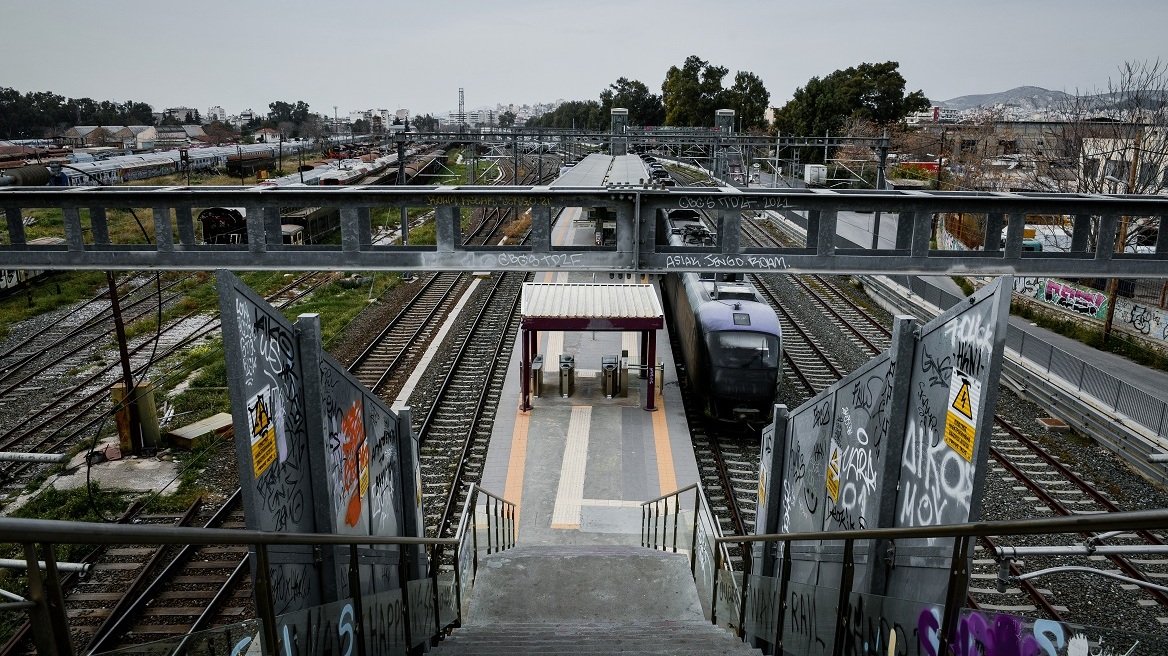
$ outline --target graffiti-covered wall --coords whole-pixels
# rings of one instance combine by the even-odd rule
[[[294,325],[233,275],[221,270],[217,275],[238,459],[247,527],[267,531],[393,537],[422,537],[420,501],[415,493],[416,441],[410,433],[408,411],[396,414],[322,349],[318,315],[302,315]],[[288,547],[270,550],[276,613],[282,614],[350,597],[349,548]],[[358,574],[363,595],[401,588],[399,548],[383,545],[358,549]]]
[[[1104,292],[1057,278],[1041,277],[1019,277],[1014,279],[1013,291],[1031,301],[1045,305],[1057,310],[1104,322],[1107,313],[1108,295]],[[1116,330],[1127,332],[1162,343],[1168,349],[1168,310],[1138,303],[1123,297],[1118,297],[1113,318],[1113,325]],[[966,246],[946,230],[941,229],[938,234],[939,249],[947,250],[969,250]]]
[[[977,292],[974,296],[917,329],[912,318],[898,316],[892,347],[787,415],[776,413],[775,449],[783,449],[783,476],[772,476],[769,489],[759,495],[781,500],[777,525],[781,533],[955,524],[975,520],[987,465],[993,410],[1002,362],[1012,280],[1006,276]],[[897,540],[894,552],[887,543],[863,541],[855,546],[853,593],[884,596],[879,611],[871,599],[867,608],[892,626],[916,627],[920,609],[945,603],[953,545],[950,539]],[[784,625],[799,648],[788,653],[831,653],[832,643],[821,635],[822,615],[834,619],[844,572],[842,542],[811,539],[791,544]],[[777,607],[777,586],[767,582],[752,599],[758,609]],[[779,626],[760,617],[748,607],[751,626]],[[782,571],[776,561],[755,571]],[[885,605],[889,598],[897,598],[898,604]]]
[[[1037,277],[1015,278],[1014,292],[1031,300],[1071,313],[1100,321],[1105,320],[1108,306],[1108,295],[1103,292],[1056,278]],[[1123,297],[1118,297],[1112,323],[1115,328],[1161,342],[1163,346],[1168,346],[1168,310],[1143,305]]]
[[[317,532],[315,512],[304,385],[304,365],[298,338],[292,324],[232,274],[219,271],[220,311],[232,406],[236,448],[247,528],[281,532]],[[321,581],[311,547],[291,547],[270,550],[276,613],[290,612],[323,603]]]

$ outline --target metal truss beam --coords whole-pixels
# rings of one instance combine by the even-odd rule
[[[1168,198],[1058,194],[690,188],[654,189],[641,186],[577,189],[538,187],[362,187],[346,188],[160,188],[138,187],[0,189],[6,229],[0,231],[0,269],[66,269],[409,270],[639,272],[708,271],[1085,276],[1168,278]],[[531,239],[523,245],[462,247],[459,208],[511,207],[532,220]],[[551,222],[557,208],[606,207],[616,216],[617,236],[615,246],[552,245]],[[373,245],[372,211],[387,208],[426,208],[434,213],[436,245]],[[340,243],[336,245],[282,245],[281,212],[293,207],[339,207]],[[195,217],[205,207],[243,207],[251,220],[246,245],[201,245]],[[708,218],[717,238],[712,245],[672,248],[658,232],[657,213],[673,209],[698,209]],[[740,228],[746,216],[790,216],[806,223],[808,237],[804,244],[782,248],[752,246]],[[980,214],[987,250],[936,250],[931,244],[935,216]],[[870,222],[874,211],[898,216],[893,249],[843,249],[835,235],[841,222]],[[1072,253],[1027,252],[1022,249],[1026,216],[1062,217],[1069,229]],[[110,243],[110,210],[140,207],[151,236],[149,243]],[[59,210],[61,219],[45,218],[36,224],[42,237],[46,227],[64,243],[48,245],[28,243],[22,212],[36,208]],[[1150,252],[1116,253],[1115,244],[1136,223],[1158,230],[1158,240]]]

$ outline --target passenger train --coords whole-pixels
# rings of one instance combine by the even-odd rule
[[[759,424],[770,421],[776,396],[781,363],[782,338],[778,316],[741,273],[669,273],[663,280],[663,292],[682,355],[690,388],[706,400],[706,414],[718,420]],[[675,247],[709,247],[715,243],[715,237],[695,210],[660,210],[658,225],[659,240]]]
[[[182,151],[176,149],[162,152],[114,156],[99,160],[71,162],[61,170],[68,178],[70,186],[92,186],[109,185],[184,172],[182,161]],[[189,170],[193,172],[224,168],[231,169],[234,161],[251,161],[262,160],[273,161],[281,155],[287,156],[312,149],[312,141],[303,140],[280,143],[266,143],[192,148],[186,149]],[[253,166],[247,174],[255,174]]]
[[[396,154],[382,157],[347,160],[334,165],[322,166],[306,171],[263,181],[256,186],[263,188],[281,188],[285,187],[351,185],[377,180],[385,176],[379,175],[396,164]],[[326,207],[285,208],[281,215],[283,244],[319,244],[339,228],[339,208]],[[202,210],[197,217],[202,227],[203,244],[247,244],[246,210],[242,208],[213,207]],[[443,150],[433,150],[422,154],[404,167],[405,179],[408,180],[434,166],[445,154]],[[407,158],[420,151],[406,151]]]

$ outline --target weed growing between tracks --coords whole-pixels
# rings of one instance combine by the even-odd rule
[[[13,324],[56,309],[86,300],[94,295],[97,289],[107,283],[105,273],[100,271],[70,271],[56,273],[35,283],[30,287],[17,290],[11,295],[0,301],[0,341],[7,338]]]

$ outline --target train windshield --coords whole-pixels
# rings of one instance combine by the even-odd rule
[[[719,331],[708,334],[707,340],[711,361],[716,367],[765,369],[778,367],[780,354],[777,336],[759,332],[743,331]]]

